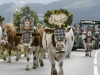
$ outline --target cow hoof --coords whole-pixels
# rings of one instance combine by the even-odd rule
[[[27,68],[24,70],[29,71],[30,71],[30,68]]]
[[[19,61],[18,57],[16,60],[17,61]]]
[[[45,64],[41,63],[40,66],[43,67],[44,65]]]
[[[47,57],[42,57],[45,59]]]
[[[26,55],[23,56],[26,57]]]
[[[57,75],[57,71],[53,71],[52,73],[51,71],[51,75]]]
[[[70,56],[67,57],[70,58]]]
[[[44,66],[43,60],[39,60],[41,68],[42,67]]]
[[[4,61],[6,61],[6,58],[3,58]]]
[[[33,69],[36,69],[36,66],[33,66]]]
[[[88,54],[85,54],[85,56],[88,56]]]
[[[11,61],[8,61],[8,63],[11,63]]]

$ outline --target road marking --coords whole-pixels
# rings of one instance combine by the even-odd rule
[[[99,50],[97,50],[94,57],[97,58],[97,54]]]
[[[98,70],[97,66],[94,66],[94,75],[98,75]]]
[[[94,58],[94,63],[96,66],[97,62],[97,58]]]
[[[94,57],[94,75],[98,75],[98,71],[97,64],[97,55],[99,51],[100,50],[97,50]]]

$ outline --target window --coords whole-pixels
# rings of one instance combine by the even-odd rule
[[[97,27],[100,28],[100,26]]]

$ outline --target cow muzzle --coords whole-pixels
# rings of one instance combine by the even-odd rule
[[[65,47],[65,44],[63,43],[57,43],[56,46],[56,53],[65,53],[65,49],[64,51]]]

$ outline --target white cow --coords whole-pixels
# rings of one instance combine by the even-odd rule
[[[43,46],[43,48],[48,50],[49,59],[51,63],[51,75],[59,75],[57,74],[62,75],[63,75],[63,67],[62,69],[63,63],[63,59],[65,59],[66,55],[71,51],[67,51],[71,49],[72,49],[72,44],[74,44],[70,41],[73,40],[72,37],[70,37],[72,30],[72,28],[70,27],[65,30],[63,31],[65,31],[64,34],[64,38],[61,40],[56,39],[58,38],[58,34],[55,33],[55,29],[50,30],[52,29],[45,29],[45,33],[44,31],[42,40]],[[55,63],[56,65],[55,60],[59,62],[59,73],[57,73],[57,71],[55,67]]]

